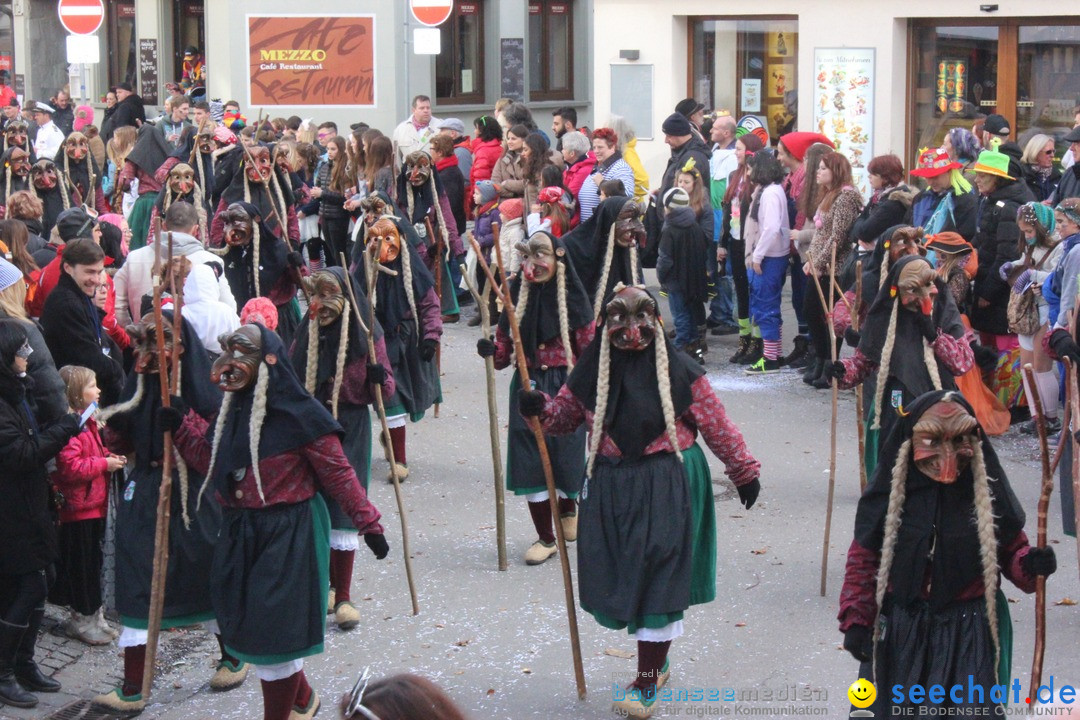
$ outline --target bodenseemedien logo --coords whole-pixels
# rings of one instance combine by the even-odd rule
[[[860,678],[849,687],[847,695],[851,705],[858,709],[851,712],[849,718],[874,718],[874,712],[864,709],[869,707],[874,703],[877,694],[874,684],[864,678]]]

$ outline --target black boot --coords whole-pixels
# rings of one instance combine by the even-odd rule
[[[750,349],[740,362],[743,365],[753,365],[760,359],[763,357],[763,342],[762,338],[756,338],[752,337]]]
[[[750,335],[740,335],[739,340],[739,345],[737,350],[729,359],[729,363],[736,364],[741,364],[743,359],[750,349],[752,339]]]
[[[797,335],[794,339],[794,347],[792,351],[780,364],[795,369],[803,369],[811,362],[812,358],[809,352],[809,346],[808,337],[801,335]]]
[[[807,366],[802,377],[803,382],[809,385],[813,384],[813,383],[822,372],[824,365],[824,360],[815,356],[812,361]]]
[[[832,387],[832,379],[827,371],[830,367],[832,363],[831,359],[823,359],[821,373],[815,378],[811,384],[815,389],[827,389]]]
[[[0,623],[0,704],[23,708],[32,708],[37,705],[38,699],[22,687],[16,679],[15,674],[15,659],[21,639],[27,628]]]
[[[24,634],[16,652],[15,663],[15,672],[16,678],[21,685],[30,691],[51,693],[60,692],[61,684],[52,678],[43,674],[34,660],[35,647],[39,629],[45,612],[42,608],[33,611],[29,621],[29,625]]]

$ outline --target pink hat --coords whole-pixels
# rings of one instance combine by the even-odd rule
[[[231,130],[223,125],[219,125],[214,129],[213,138],[224,145],[231,145],[237,143],[237,137]]]
[[[523,215],[523,201],[520,199],[508,199],[499,204],[499,211],[501,216],[504,221],[508,220],[521,218]]]
[[[265,297],[256,297],[249,300],[242,308],[240,318],[242,324],[257,323],[262,325],[273,332],[278,325],[278,312],[273,303]]]
[[[80,132],[88,125],[93,125],[95,116],[94,109],[88,105],[80,105],[75,108],[73,127],[74,131]]]

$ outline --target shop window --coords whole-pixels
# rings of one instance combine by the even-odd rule
[[[528,6],[530,97],[534,100],[550,100],[571,99],[573,95],[573,54],[572,50],[573,14],[573,3],[568,0],[533,0]]]
[[[174,27],[174,65],[173,70],[174,76],[171,81],[179,83],[183,75],[183,66],[184,48],[192,46],[198,48],[205,58],[204,31],[204,0],[180,0],[175,4]]]
[[[772,140],[797,127],[798,27],[796,20],[779,19],[732,20],[699,19],[691,22],[692,66],[689,93],[709,110],[725,110],[737,118],[747,115],[757,116],[767,126]]]
[[[106,45],[108,56],[108,85],[112,87],[121,82],[127,82],[135,86],[138,66],[137,44],[135,28],[135,0],[110,0],[107,6],[108,28],[108,41]]]
[[[913,157],[919,148],[942,145],[946,133],[956,126],[970,129],[989,113],[1002,114],[1014,128],[1011,138],[1023,147],[1034,134],[1047,134],[1058,140],[1057,158],[1067,149],[1060,139],[1074,124],[1074,110],[1080,102],[1080,26],[1063,21],[1012,18],[962,26],[940,26],[933,20],[912,20],[913,65],[911,75],[913,103],[910,112],[912,133],[908,156]]]
[[[436,101],[440,104],[451,104],[484,103],[484,71],[483,67],[484,47],[484,2],[480,0],[456,2],[451,17],[440,26],[441,38],[441,53],[435,57]]]

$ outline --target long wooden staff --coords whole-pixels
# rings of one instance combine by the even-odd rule
[[[373,384],[377,413],[380,420],[384,443],[390,457],[391,478],[393,482],[402,531],[402,546],[407,579],[414,616],[419,614],[418,598],[413,577],[406,514],[400,483],[396,471],[396,461],[388,427],[381,385]],[[369,257],[365,265],[368,286],[369,312],[368,324],[360,315],[345,256],[341,252],[340,257],[345,272],[346,286],[353,311],[358,324],[367,333],[369,362],[377,361],[373,328],[377,327],[374,313],[373,290],[376,274],[370,266],[377,260]],[[415,319],[419,328],[419,318]],[[402,252],[408,251],[403,247]]]
[[[563,578],[576,683],[579,699],[586,699],[586,689],[571,574],[564,535],[559,517],[556,490],[550,457],[539,418],[530,416],[527,421],[533,433],[539,452],[548,492],[548,497],[555,528]],[[498,291],[503,301],[503,312],[507,318],[514,342],[516,359],[521,387],[526,390],[531,387],[529,373],[520,331],[505,274],[503,270],[504,283],[498,287],[489,265],[483,258],[481,249],[474,237],[469,239],[477,258],[478,266],[482,268],[490,286]],[[495,242],[496,256],[500,270],[504,267],[500,245]]]
[[[494,358],[485,356],[484,361],[485,368],[489,423],[489,432],[492,458],[495,494],[498,570],[505,571],[508,567],[506,548],[505,519],[505,498],[504,483],[496,392]],[[488,305],[491,289],[490,283],[486,284],[482,293],[478,293],[465,265],[460,265],[462,276],[477,305],[481,318],[481,332],[483,338],[489,338],[491,334],[490,312]]]
[[[1040,492],[1037,508],[1037,540],[1036,547],[1043,549],[1047,544],[1048,507],[1053,488],[1053,481],[1044,412],[1032,365],[1029,363],[1024,366],[1023,371],[1031,393],[1031,398],[1037,416],[1035,420],[1039,438],[1042,472]],[[1035,639],[1028,697],[1034,699],[1041,682],[1046,636],[1046,576],[1040,575],[1036,577],[1035,596]],[[1063,432],[1068,432],[1067,428],[1063,427]]]
[[[440,313],[442,306],[442,270],[444,261],[443,256],[444,248],[441,231],[436,236],[433,232],[433,227],[429,217],[425,217],[425,224],[428,236],[435,242],[436,251],[434,276],[435,280],[435,290],[439,301]],[[435,358],[437,373],[441,378],[441,341],[436,345],[436,354]],[[433,413],[435,418],[439,418],[440,405],[437,401],[434,405]],[[434,200],[438,201],[437,196]]]
[[[832,413],[831,418],[829,479],[827,497],[827,506],[822,553],[820,584],[820,596],[824,597],[826,593],[828,556],[835,485],[838,400],[838,380],[832,377]],[[836,245],[834,243],[829,267],[830,283],[830,296],[827,302],[816,271],[811,273],[823,308],[827,308],[827,336],[829,341],[831,362],[835,364],[837,357],[837,349],[832,326],[832,319],[835,301],[835,284]],[[813,257],[810,264],[813,270]]]
[[[144,700],[148,700],[151,693],[165,594],[169,553],[169,535],[171,508],[173,459],[173,432],[166,430],[163,439],[162,474],[157,505],[151,590],[147,626],[147,637],[141,693]],[[173,261],[173,244],[171,231],[168,235],[168,269],[174,302],[173,315],[173,341],[171,356],[166,354],[162,308],[162,295],[165,285],[159,274],[156,278],[153,296],[161,401],[162,407],[170,407],[170,396],[177,393],[179,376],[180,324],[182,308],[182,293]],[[161,219],[157,218],[155,230],[155,254],[159,253],[161,238]]]
[[[860,492],[866,491],[867,479],[865,456],[866,451],[865,444],[864,399],[863,386],[861,382],[855,389],[859,471],[860,487]],[[849,305],[852,329],[857,333],[860,329],[860,312],[863,282],[862,273],[862,260],[858,260],[856,264],[856,270],[855,301]]]

